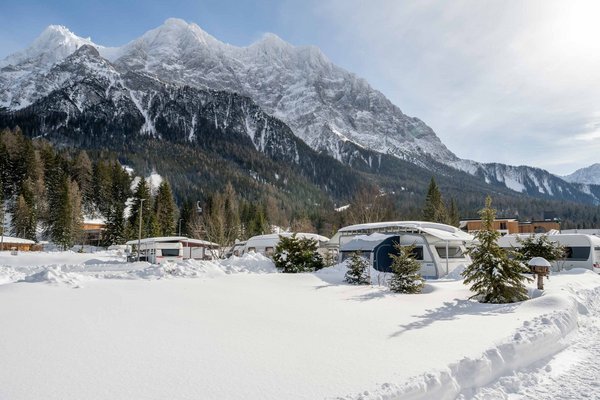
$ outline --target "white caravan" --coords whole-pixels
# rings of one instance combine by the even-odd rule
[[[584,234],[551,234],[547,236],[550,241],[561,245],[565,247],[565,258],[551,263],[553,272],[559,271],[564,269],[581,268],[589,269],[600,274],[600,237]],[[505,248],[513,248],[517,249],[522,246],[517,239],[523,240],[531,236],[530,234],[513,234],[500,237],[498,241],[499,246]],[[536,237],[542,234],[535,234]]]
[[[125,243],[133,248],[131,254],[128,258],[129,261],[137,261],[138,257],[138,250],[139,250],[139,261],[146,261],[153,264],[160,264],[166,262],[173,262],[183,260],[183,245],[181,242],[181,237],[156,237],[152,238],[147,238],[139,240],[139,249],[138,248],[138,240],[132,240]]]
[[[275,251],[275,249],[281,237],[291,237],[294,233],[284,232],[286,233],[274,234],[260,235],[252,237],[245,243],[242,253],[240,255],[253,252],[262,254],[271,258]],[[317,243],[321,254],[321,249],[325,244],[329,242],[329,238],[317,234],[307,233],[296,233],[296,238],[306,238],[315,240]]]
[[[331,250],[338,249],[340,253],[339,262],[349,257],[352,252],[359,251],[366,253],[374,268],[388,273],[390,261],[389,255],[393,250],[394,243],[400,243],[400,245],[415,245],[415,257],[421,264],[421,276],[428,278],[442,278],[457,268],[468,265],[472,262],[466,251],[466,246],[474,240],[473,236],[452,226],[443,224],[419,221],[392,221],[388,222],[371,223],[354,225],[342,228],[333,236],[327,246]]]

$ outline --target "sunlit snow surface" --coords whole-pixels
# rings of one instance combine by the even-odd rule
[[[163,266],[126,262],[116,253],[24,253],[14,256],[2,251],[0,263],[0,399],[310,399],[333,398],[355,399],[550,398],[559,387],[573,381],[578,385],[560,389],[561,398],[595,398],[593,383],[578,374],[579,365],[593,366],[589,358],[590,348],[600,357],[600,348],[592,338],[598,335],[600,276],[581,270],[550,277],[543,294],[531,288],[534,299],[519,304],[487,305],[468,300],[470,293],[460,280],[429,281],[422,295],[399,295],[390,293],[385,286],[350,286],[343,282],[345,267],[340,265],[312,274],[279,274],[269,260],[259,254],[222,261],[188,261]],[[587,367],[587,377],[599,377]]]

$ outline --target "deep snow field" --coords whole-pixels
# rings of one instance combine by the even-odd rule
[[[350,286],[343,282],[345,267],[337,266],[312,274],[278,274],[269,260],[257,254],[218,262],[189,261],[163,266],[126,262],[115,252],[84,254],[69,252],[43,253],[0,253],[0,400],[43,399],[376,399],[600,399],[598,358],[600,354],[600,276],[580,269],[551,276],[542,294],[530,284],[533,300],[507,305],[480,304],[468,299],[471,294],[459,278],[427,282],[424,295],[394,295],[382,286]]]

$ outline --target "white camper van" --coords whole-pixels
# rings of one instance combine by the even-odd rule
[[[286,233],[262,235],[252,237],[245,243],[242,254],[253,252],[262,254],[271,258],[275,251],[275,249],[281,237],[291,237],[293,233],[286,232]],[[315,240],[318,244],[318,248],[322,248],[325,244],[329,242],[329,238],[317,234],[307,233],[296,233],[296,238],[306,238]]]
[[[327,246],[331,249],[339,249],[340,255],[339,262],[349,257],[353,252],[358,251],[368,258],[375,269],[384,272],[389,272],[391,261],[389,254],[394,252],[394,246],[397,242],[401,245],[415,245],[415,258],[421,265],[421,275],[426,278],[442,278],[457,268],[468,265],[472,262],[466,251],[466,245],[473,241],[473,236],[449,225],[419,221],[389,221],[348,226],[340,229],[332,238]]]
[[[552,263],[552,271],[559,271],[564,269],[581,268],[589,269],[600,274],[600,237],[592,235],[580,234],[550,234],[548,239],[565,247],[565,258]],[[517,239],[523,240],[531,236],[527,234],[513,234],[504,236],[499,238],[498,243],[502,248],[519,248],[521,245]],[[535,234],[536,237],[541,234]]]
[[[146,261],[153,264],[159,264],[170,261],[172,262],[183,260],[183,245],[180,240],[180,237],[156,237],[154,238],[147,238],[139,240],[139,250],[138,247],[138,240],[133,240],[126,243],[128,245],[132,247],[132,252],[128,259],[130,261],[136,261],[138,257],[138,250],[139,252],[139,261]]]

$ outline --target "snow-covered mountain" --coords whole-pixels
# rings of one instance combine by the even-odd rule
[[[348,196],[357,180],[350,169],[332,158],[314,151],[295,135],[285,123],[266,113],[251,98],[230,92],[210,90],[170,84],[145,74],[119,69],[99,54],[98,49],[88,44],[84,44],[73,53],[44,71],[37,71],[38,95],[30,97],[31,104],[16,110],[0,110],[0,126],[19,127],[28,135],[43,136],[54,142],[64,145],[95,149],[118,149],[126,152],[136,151],[132,146],[142,146],[145,139],[156,139],[164,142],[164,148],[176,144],[195,149],[206,159],[214,160],[224,158],[238,169],[255,180],[276,184],[285,190],[296,182],[315,186],[323,192],[331,191],[338,196]]]
[[[600,185],[600,163],[595,163],[590,166],[583,168],[577,170],[571,174],[562,177],[565,181],[574,183],[589,184]]]
[[[406,116],[382,94],[369,86],[367,82],[333,64],[315,47],[294,47],[271,33],[249,47],[234,47],[219,41],[194,24],[189,24],[179,19],[169,19],[161,26],[148,32],[120,48],[107,48],[93,44],[91,40],[78,37],[63,27],[51,26],[25,51],[9,57],[0,64],[0,106],[17,109],[27,106],[54,88],[43,77],[43,72],[84,44],[94,45],[104,57],[114,63],[117,68],[151,74],[167,82],[239,93],[250,97],[268,113],[287,123],[295,133],[315,150],[324,150],[338,159],[342,159],[343,142],[350,141],[379,152],[394,154],[402,158],[415,158],[427,154],[439,160],[452,160],[456,159],[427,125],[418,119]]]
[[[589,185],[566,181],[542,169],[526,166],[513,166],[497,163],[480,163],[468,160],[460,160],[448,164],[455,168],[484,179],[486,183],[506,186],[507,188],[520,193],[547,195],[549,197],[577,197],[582,193],[590,195],[598,202],[598,199],[592,190]]]
[[[543,170],[524,166],[516,167],[499,164],[484,164],[457,158],[424,122],[404,114],[381,93],[372,88],[365,80],[335,65],[316,47],[296,47],[270,33],[248,47],[236,47],[221,42],[197,26],[178,19],[169,19],[161,26],[118,48],[103,47],[78,36],[61,26],[50,26],[26,49],[0,61],[0,110],[16,113],[34,105],[45,116],[49,110],[69,117],[61,122],[66,125],[79,121],[78,130],[87,129],[93,124],[81,118],[95,119],[99,111],[108,125],[93,127],[101,131],[88,136],[112,135],[128,127],[139,125],[139,133],[160,137],[165,132],[177,132],[177,139],[196,140],[198,116],[195,107],[200,107],[205,117],[207,101],[226,117],[216,117],[215,126],[228,127],[227,102],[234,98],[238,104],[250,101],[248,107],[261,115],[269,115],[288,126],[259,125],[254,121],[241,119],[235,123],[249,123],[243,130],[261,151],[268,153],[278,146],[290,158],[290,139],[284,135],[289,143],[272,147],[279,128],[287,132],[287,127],[314,150],[325,153],[351,166],[362,163],[373,172],[377,172],[382,155],[390,155],[436,172],[434,160],[471,174],[489,184],[536,196],[598,201],[589,186],[568,183]],[[174,109],[167,98],[176,97],[180,108]],[[273,142],[265,140],[265,131]]]

